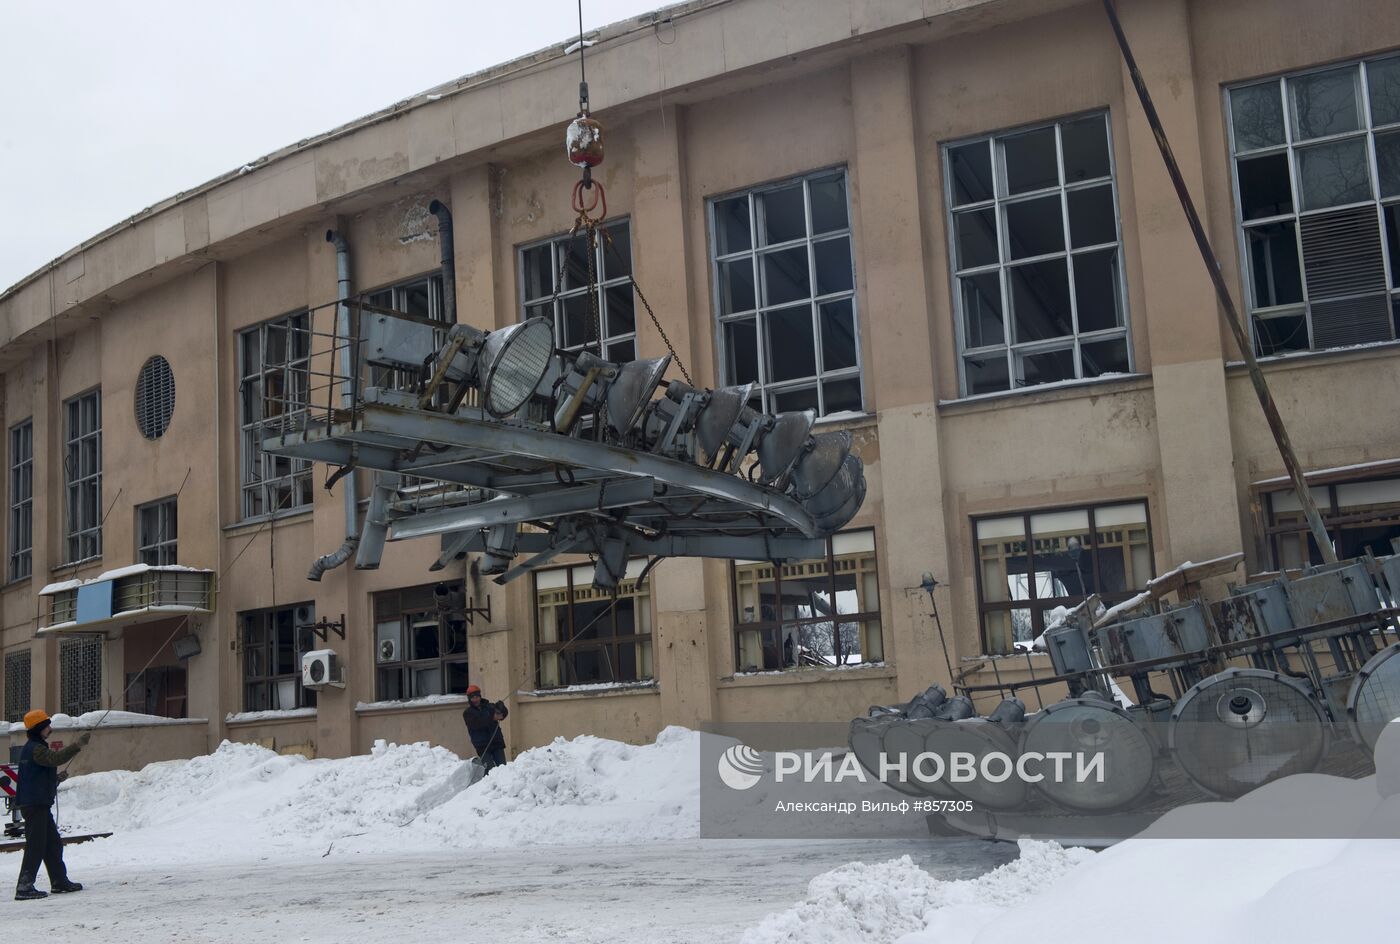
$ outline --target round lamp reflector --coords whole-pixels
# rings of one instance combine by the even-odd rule
[[[785,476],[801,455],[816,417],[815,410],[808,410],[778,414],[760,442],[757,449],[761,472],[758,480],[764,485],[772,484]]]
[[[1156,767],[1154,743],[1148,733],[1124,710],[1111,702],[1092,698],[1073,698],[1056,703],[1035,714],[1024,728],[1020,741],[1020,751],[1050,757],[1056,752],[1072,756],[1063,766],[1063,775],[1057,777],[1054,766],[1039,770],[1044,778],[1035,785],[1038,792],[1057,805],[1073,812],[1096,813],[1122,809],[1142,797],[1152,784]],[[1078,773],[1081,757],[1084,764],[1095,764],[1102,753],[1103,782],[1099,782],[1096,772],[1081,782]]]
[[[794,497],[801,501],[813,497],[835,478],[849,454],[852,446],[852,437],[849,431],[825,433],[812,437],[812,446],[799,459],[793,472]]]
[[[479,373],[484,406],[490,414],[499,418],[512,414],[528,400],[547,371],[554,353],[553,327],[545,318],[531,318],[521,323],[493,331],[487,335],[480,352]]]
[[[1356,737],[1374,751],[1377,742],[1386,725],[1400,717],[1400,657],[1400,643],[1395,643],[1382,650],[1366,662],[1357,674],[1347,700],[1347,712]]]

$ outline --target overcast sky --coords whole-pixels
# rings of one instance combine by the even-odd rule
[[[286,145],[324,131],[443,82],[560,42],[577,32],[577,0],[275,0],[245,0],[230,4],[177,0],[135,0],[123,3],[83,0],[62,4],[0,0],[0,292],[72,247],[141,209]],[[589,30],[664,6],[664,0],[584,0],[584,24]],[[572,99],[578,88],[571,83],[559,93]]]

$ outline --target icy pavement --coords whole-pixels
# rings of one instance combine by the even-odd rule
[[[0,925],[8,939],[53,942],[127,941],[216,944],[262,940],[371,944],[422,941],[534,942],[683,944],[739,941],[745,930],[802,898],[812,877],[855,860],[881,861],[905,855],[940,879],[970,879],[1017,857],[1016,847],[979,842],[679,840],[633,845],[531,848],[414,855],[365,855],[213,865],[84,867],[84,859],[96,859],[98,843],[68,849],[72,875],[87,885],[83,893],[35,902],[0,901]],[[0,856],[0,868],[18,868],[18,856]]]

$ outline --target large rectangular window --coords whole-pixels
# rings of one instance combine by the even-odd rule
[[[1309,487],[1322,518],[1338,559],[1344,560],[1371,552],[1379,557],[1395,553],[1394,541],[1400,538],[1400,478],[1359,478],[1348,481]],[[1322,563],[1322,557],[1305,520],[1296,492],[1289,487],[1264,493],[1262,504],[1265,516],[1265,533],[1272,551],[1274,569],[1297,570],[1309,565]]]
[[[736,561],[733,566],[737,672],[754,672],[809,667],[830,667],[882,662],[884,655],[881,631],[878,574],[873,530],[839,533],[828,540],[826,557],[777,565],[770,562]]]
[[[101,707],[103,664],[103,638],[98,635],[64,637],[59,643],[60,693],[60,710],[64,713],[75,717]]]
[[[64,465],[66,489],[66,515],[67,559],[70,563],[100,557],[102,553],[102,450],[100,390],[94,390],[65,402],[65,442]]]
[[[376,680],[377,698],[381,700],[401,700],[426,696],[465,693],[468,684],[467,627],[462,608],[464,588],[461,581],[377,593],[374,595]]]
[[[1394,340],[1400,315],[1400,55],[1290,75],[1230,89],[1227,95],[1238,221],[1257,354],[1271,355]]]
[[[28,649],[7,653],[4,660],[4,720],[8,722],[17,722],[22,720],[23,715],[31,709],[31,655]]]
[[[754,383],[763,409],[770,412],[813,409],[820,415],[863,411],[854,261],[845,169],[821,172],[709,201],[721,382],[732,385]]]
[[[1057,607],[1072,607],[1091,594],[1097,594],[1110,606],[1142,590],[1154,575],[1151,536],[1145,502],[1064,508],[974,520],[978,578],[979,612],[984,653],[992,655],[1012,653],[1014,641],[1030,641],[1044,631],[1048,613]]]
[[[369,305],[440,322],[446,327],[447,314],[444,303],[442,275],[430,274],[378,289],[367,294],[366,299]],[[403,368],[371,364],[368,381],[371,385],[403,391],[416,391],[425,378],[414,372]],[[450,386],[445,384],[438,390],[438,402],[445,403],[450,395]],[[446,341],[446,333],[434,330],[434,350]]]
[[[178,529],[177,498],[171,497],[137,507],[137,556],[138,562],[153,566],[165,566],[178,564]]]
[[[283,417],[308,405],[310,335],[307,313],[303,312],[273,319],[238,334],[240,382],[240,454],[241,514],[246,519],[310,506],[312,499],[311,462],[268,454],[261,449],[263,439],[278,432]]]
[[[1108,116],[1102,112],[947,145],[943,151],[961,381],[964,396],[1132,371],[1121,242]]]
[[[10,429],[9,436],[9,529],[8,580],[19,580],[30,576],[32,572],[33,482],[33,420],[26,420]]]
[[[524,317],[547,317],[555,326],[557,347],[574,352],[594,345],[601,337],[603,357],[617,364],[636,359],[635,298],[632,275],[630,221],[624,219],[609,223],[599,235],[593,253],[589,252],[585,235],[563,236],[520,249],[521,297]],[[595,292],[588,292],[590,272],[597,287]]]
[[[631,560],[615,594],[592,587],[594,566],[586,565],[537,571],[534,575],[536,607],[536,686],[542,688],[592,683],[623,683],[653,678],[652,615],[649,582],[638,582],[646,562]]]
[[[240,613],[240,638],[242,650],[243,711],[282,710],[314,706],[316,702],[316,691],[301,688],[302,655],[317,648],[315,633],[309,628],[315,621],[315,605],[309,602],[283,607]]]

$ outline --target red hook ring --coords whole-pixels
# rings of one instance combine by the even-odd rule
[[[579,214],[598,223],[606,218],[607,212],[606,196],[601,182],[594,180],[592,188],[595,192],[595,198],[592,203],[585,206],[583,194],[585,189],[584,183],[581,179],[573,188],[572,201],[572,208]],[[595,217],[591,216],[592,212],[601,206],[601,212]]]

